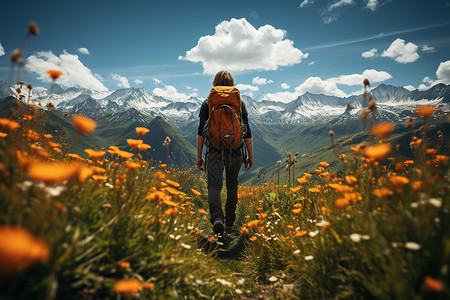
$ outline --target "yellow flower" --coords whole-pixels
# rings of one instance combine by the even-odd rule
[[[2,226],[0,229],[0,273],[7,274],[15,273],[33,264],[47,262],[50,256],[50,251],[46,243],[42,240],[34,236],[24,228],[8,226]]]
[[[72,121],[73,125],[78,133],[81,134],[89,133],[94,131],[96,127],[96,122],[89,118],[84,116],[79,115],[75,115],[72,117]]]

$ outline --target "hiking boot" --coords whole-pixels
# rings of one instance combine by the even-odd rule
[[[216,220],[213,225],[213,228],[214,234],[219,236],[222,237],[224,236],[224,223],[220,220]]]
[[[229,226],[230,225],[226,225],[226,227],[225,231],[227,235],[231,235],[235,233],[235,230],[233,225]]]

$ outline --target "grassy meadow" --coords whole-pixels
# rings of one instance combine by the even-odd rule
[[[212,234],[207,204],[207,188],[205,175],[194,168],[186,169],[153,160],[143,161],[143,153],[156,146],[142,142],[149,129],[138,126],[127,140],[127,147],[89,148],[80,153],[73,152],[98,125],[92,119],[77,115],[65,115],[77,136],[69,140],[62,130],[50,129],[53,107],[50,103],[45,106],[33,102],[24,91],[19,100],[12,100],[8,117],[0,119],[0,299],[257,299],[262,298],[285,299],[450,299],[450,239],[449,148],[444,142],[444,133],[429,126],[428,121],[439,110],[433,106],[417,107],[415,119],[409,119],[407,124],[373,123],[364,142],[335,146],[336,133],[329,131],[331,155],[340,162],[332,170],[326,159],[308,169],[295,168],[297,155],[288,153],[287,162],[275,163],[278,174],[288,172],[290,180],[283,176],[257,184],[240,186],[235,232],[227,236],[227,244],[222,246]],[[413,123],[423,123],[418,130],[410,129],[410,139],[403,145],[393,143],[391,134],[395,126],[413,127]],[[376,101],[365,92],[368,101],[362,119],[371,120],[376,111]],[[410,147],[414,159],[401,157],[399,147]],[[47,74],[56,82],[61,73],[50,69]],[[162,141],[170,154],[170,137]],[[18,82],[22,90],[26,91],[26,83]]]

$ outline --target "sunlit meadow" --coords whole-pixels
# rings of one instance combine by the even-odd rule
[[[448,172],[449,163],[448,146],[443,144],[444,133],[438,132],[436,141],[427,137],[434,128],[427,123],[433,114],[439,113],[435,107],[418,107],[415,111],[416,117],[405,124],[379,123],[375,120],[376,103],[367,90],[364,94],[361,119],[371,136],[365,143],[333,149],[341,165],[336,171],[325,160],[311,170],[295,170],[297,155],[287,152],[286,166],[278,161],[278,179],[256,185],[239,186],[237,230],[228,236],[229,245],[220,245],[212,234],[209,222],[205,176],[197,171],[142,158],[142,153],[160,145],[146,145],[141,137],[152,132],[139,126],[127,141],[129,148],[121,149],[112,144],[108,149],[85,149],[84,153],[74,153],[72,149],[97,127],[95,120],[79,115],[67,115],[77,133],[76,139],[68,139],[61,130],[49,130],[54,107],[49,103],[44,107],[32,100],[32,85],[19,81],[19,98],[11,102],[9,116],[0,120],[0,299],[9,299],[190,298],[287,298],[328,299],[332,298],[379,299],[448,299],[450,295],[450,211]],[[414,122],[423,124],[418,132],[411,130],[410,146],[415,158],[404,159],[398,150],[400,146],[391,143],[390,136],[396,125],[411,128]],[[11,57],[14,66],[21,66],[21,49]],[[162,143],[169,161],[171,140],[168,136]],[[47,74],[55,81],[64,74],[58,70],[48,70]],[[36,24],[30,26],[27,38],[39,32]],[[335,133],[330,131],[330,143],[335,148]],[[289,172],[287,181],[279,172]],[[366,79],[363,84],[367,88],[371,83]]]

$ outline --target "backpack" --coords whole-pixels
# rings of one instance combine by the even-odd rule
[[[214,86],[211,90],[207,100],[209,111],[209,116],[206,122],[203,134],[206,138],[206,140],[214,149],[224,150],[239,149],[243,144],[243,139],[246,130],[242,118],[242,102],[240,98],[239,90],[233,87],[227,86]]]

